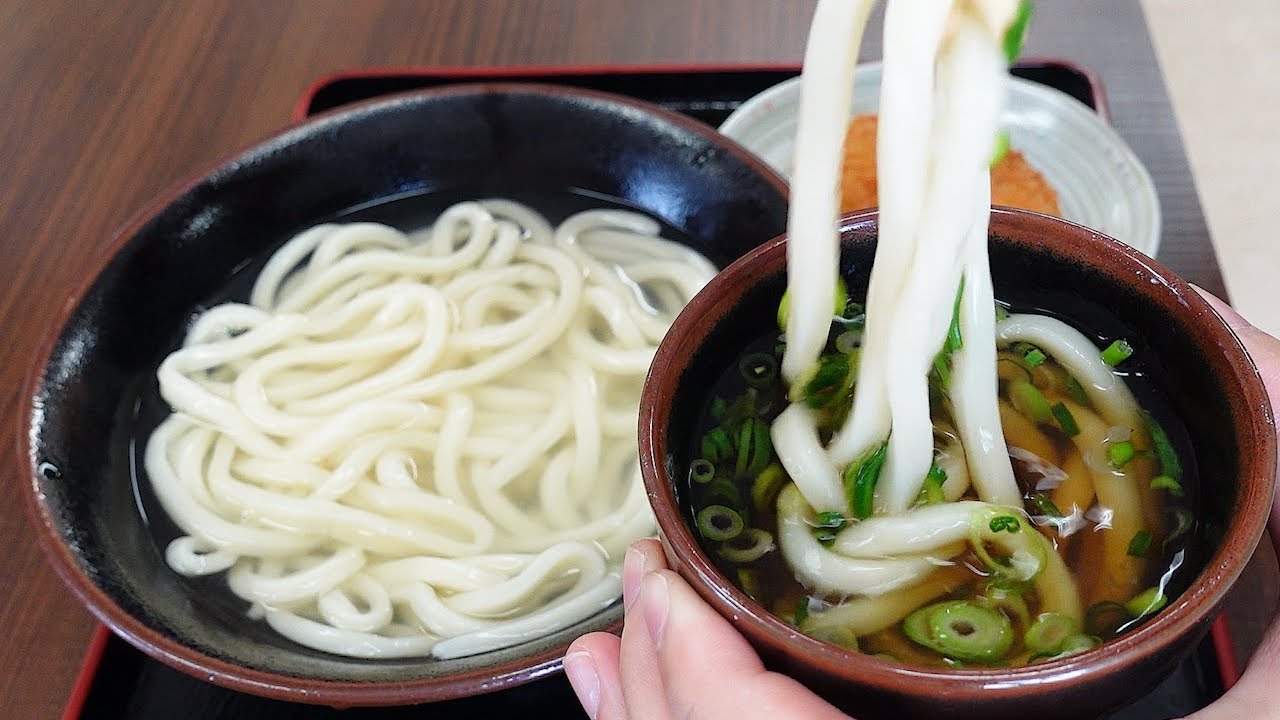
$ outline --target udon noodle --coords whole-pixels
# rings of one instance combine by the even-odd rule
[[[731,401],[718,397],[691,476],[698,530],[737,571],[741,587],[765,584],[751,565],[776,549],[814,606],[791,615],[800,629],[853,643],[899,624],[915,644],[937,652],[945,662],[1016,663],[1090,649],[1112,630],[1086,633],[1086,612],[1119,605],[1133,623],[1163,606],[1169,572],[1143,593],[1153,536],[1164,537],[1162,514],[1151,503],[1157,489],[1181,496],[1177,460],[1159,424],[1143,413],[1121,379],[1091,340],[1059,319],[1020,313],[998,319],[988,258],[989,172],[1007,73],[1007,32],[1020,12],[1017,1],[888,2],[878,136],[879,206],[878,240],[863,312],[841,297],[836,226],[841,143],[849,118],[855,63],[871,0],[819,0],[804,65],[789,225],[787,298],[779,314],[785,333],[776,351],[748,353],[739,367],[748,387]],[[1086,567],[1083,584],[1063,560],[1068,551]],[[769,385],[779,369],[783,389]],[[779,391],[790,403],[777,412]],[[1100,532],[1072,539],[1084,527]]]
[[[157,373],[162,396],[174,409],[146,444],[145,465],[157,498],[182,533],[165,550],[170,567],[191,577],[225,572],[231,590],[280,634],[311,648],[353,657],[464,656],[537,638],[589,616],[612,604],[621,592],[620,563],[625,544],[652,531],[652,519],[638,474],[635,431],[640,388],[654,350],[675,314],[716,271],[707,260],[685,246],[660,238],[658,223],[636,213],[608,210],[583,211],[554,228],[537,212],[511,201],[491,200],[453,205],[428,229],[408,234],[373,223],[319,225],[292,238],[272,256],[257,279],[248,303],[226,303],[203,312]]]

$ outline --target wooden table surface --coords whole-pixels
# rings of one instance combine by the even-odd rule
[[[54,576],[31,537],[19,495],[29,473],[16,448],[27,400],[21,396],[32,349],[51,328],[51,317],[120,225],[145,202],[173,183],[285,125],[298,96],[318,76],[361,66],[799,62],[813,0],[360,0],[272,0],[268,2],[53,0],[0,1],[0,95],[7,98],[0,122],[0,491],[0,716],[28,718],[55,718],[65,703],[94,623]],[[1082,6],[1068,0],[1041,0],[1027,52],[1075,59],[1098,73],[1105,85],[1115,125],[1151,172],[1160,192],[1165,228],[1160,257],[1186,278],[1221,293],[1221,280],[1174,120],[1137,0],[1111,0]],[[1273,560],[1256,563],[1240,585],[1230,611],[1241,653],[1249,651],[1269,613],[1277,591]],[[863,57],[879,56],[879,38],[871,37]]]

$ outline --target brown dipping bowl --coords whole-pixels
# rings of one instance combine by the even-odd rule
[[[974,669],[911,666],[860,654],[807,637],[754,602],[719,570],[694,537],[690,508],[682,502],[698,419],[710,401],[710,389],[750,342],[775,329],[776,309],[785,286],[785,236],[758,248],[719,274],[683,311],[660,346],[647,379],[641,413],[640,444],[642,471],[670,564],[751,642],[770,668],[796,678],[823,697],[862,720],[938,717],[983,719],[1095,717],[1136,700],[1166,677],[1203,637],[1229,589],[1247,563],[1264,530],[1273,495],[1276,467],[1276,428],[1260,377],[1238,339],[1195,290],[1155,261],[1118,242],[1078,225],[1026,211],[997,209],[992,212],[990,252],[996,298],[1060,315],[1096,338],[1127,337],[1158,390],[1188,431],[1202,489],[1192,506],[1201,525],[1188,561],[1190,585],[1151,621],[1095,650],[1026,667]],[[841,221],[841,271],[854,297],[864,294],[878,232],[875,212],[847,216]]]

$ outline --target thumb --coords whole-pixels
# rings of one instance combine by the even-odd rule
[[[1274,416],[1280,417],[1280,340],[1255,327],[1234,309],[1224,301],[1198,286],[1191,285],[1203,297],[1240,340],[1255,364],[1271,401]]]

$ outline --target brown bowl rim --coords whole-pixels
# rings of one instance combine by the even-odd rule
[[[725,269],[686,306],[666,335],[653,360],[642,397],[639,440],[642,476],[658,522],[665,551],[675,560],[674,567],[704,599],[748,637],[776,651],[790,650],[788,657],[803,656],[798,662],[829,676],[893,693],[946,696],[948,703],[982,702],[1043,692],[1054,684],[1072,684],[1108,674],[1138,662],[1143,656],[1170,650],[1176,640],[1206,626],[1242,571],[1265,530],[1274,491],[1277,460],[1277,428],[1260,375],[1237,336],[1199,293],[1161,263],[1118,241],[1078,224],[1030,211],[993,207],[990,235],[1005,237],[1021,223],[1023,234],[1056,233],[1125,276],[1139,277],[1177,293],[1191,315],[1188,324],[1209,332],[1203,348],[1217,346],[1241,394],[1233,409],[1251,408],[1236,438],[1255,451],[1242,454],[1238,475],[1243,485],[1237,506],[1253,506],[1257,511],[1228,527],[1216,551],[1188,590],[1151,622],[1095,650],[1062,659],[1015,668],[965,669],[920,667],[884,661],[810,638],[762,608],[728,580],[705,555],[681,514],[666,467],[669,447],[661,419],[671,414],[678,377],[704,337],[710,320],[722,316],[740,297],[733,288],[745,288],[785,255],[786,235],[763,244]],[[840,231],[874,229],[878,213],[870,209],[841,217]]]
[[[243,667],[195,650],[146,625],[124,609],[91,579],[62,541],[57,522],[41,499],[41,475],[33,448],[34,420],[41,409],[34,403],[56,343],[65,326],[109,264],[149,221],[207,177],[271,143],[299,141],[324,127],[342,124],[347,119],[381,107],[445,97],[499,93],[594,99],[657,118],[728,152],[787,198],[790,190],[785,180],[752,153],[706,124],[651,102],[607,92],[545,83],[515,82],[473,82],[402,92],[345,105],[289,124],[248,144],[178,181],[141,208],[114,233],[107,246],[74,290],[65,296],[55,323],[38,345],[22,388],[24,419],[17,438],[17,448],[29,471],[21,491],[27,517],[45,554],[58,576],[93,616],[146,655],[195,678],[237,691],[284,701],[340,707],[404,705],[442,701],[499,691],[559,673],[567,646],[549,648],[523,658],[443,677],[428,677],[417,680],[337,680],[302,677]],[[620,619],[602,630],[618,634],[622,625]]]

